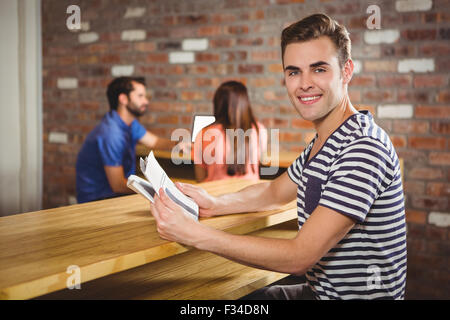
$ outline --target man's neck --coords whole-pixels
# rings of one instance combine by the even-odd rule
[[[358,112],[353,106],[350,101],[348,94],[345,94],[341,102],[330,113],[320,120],[314,121],[314,125],[318,135],[318,140],[320,144],[323,144],[332,133],[340,126],[352,115]]]
[[[129,112],[126,107],[122,105],[117,108],[117,112],[121,119],[129,126],[130,126],[132,122],[137,118]]]

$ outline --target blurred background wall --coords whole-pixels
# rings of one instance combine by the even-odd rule
[[[38,210],[42,207],[42,164],[43,160],[42,151],[43,147],[42,134],[42,63],[40,1],[16,0],[2,0],[0,4],[0,40],[2,44],[0,51],[0,95],[2,99],[0,105],[0,194],[0,216],[22,212]]]
[[[289,102],[283,83],[280,50],[280,33],[284,27],[312,13],[325,12],[347,27],[351,35],[355,73],[349,88],[351,100],[357,108],[370,110],[378,122],[390,135],[400,157],[404,159],[404,183],[408,229],[408,267],[407,298],[450,298],[449,248],[450,106],[449,78],[450,64],[450,0],[372,0],[368,1],[338,0],[192,0],[188,1],[170,0],[152,1],[140,0],[41,0],[42,40],[43,129],[41,139],[43,146],[43,209],[75,202],[75,163],[77,154],[87,134],[109,109],[105,94],[106,87],[113,77],[124,75],[145,76],[152,98],[149,113],[140,120],[150,131],[168,137],[175,128],[190,128],[193,113],[212,113],[212,95],[221,82],[231,79],[242,80],[248,87],[256,117],[269,128],[280,129],[280,149],[301,152],[313,135],[313,127],[299,117]],[[67,23],[72,14],[66,12],[69,5],[79,5],[82,22],[78,30],[68,30]],[[379,20],[373,21],[375,11],[367,11],[369,7],[379,9]]]

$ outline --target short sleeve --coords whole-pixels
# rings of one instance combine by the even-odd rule
[[[331,167],[328,178],[323,187],[319,205],[329,208],[362,223],[374,202],[384,190],[392,181],[388,168],[389,158],[385,148],[379,141],[368,138],[362,138],[348,146],[336,160]]]
[[[114,135],[110,135],[109,137],[105,137],[99,136],[96,140],[98,147],[99,153],[102,160],[104,166],[119,166],[123,165],[122,160],[123,162],[123,155],[125,148],[125,141],[116,137],[113,139]]]
[[[146,128],[136,120],[134,120],[131,125],[131,136],[134,144],[142,138],[146,133]]]
[[[309,154],[316,139],[317,138],[314,138],[295,161],[289,166],[287,171],[289,176],[292,181],[298,185],[300,184],[300,181],[304,163],[306,158]]]
[[[301,170],[300,161],[300,157],[299,157],[289,166],[287,170],[289,178],[295,183],[298,185],[300,180]]]

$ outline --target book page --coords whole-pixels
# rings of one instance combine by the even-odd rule
[[[151,151],[147,158],[144,161],[141,157],[140,162],[141,170],[144,174],[147,179],[151,184],[158,195],[161,187],[171,199],[176,203],[182,207],[188,212],[196,219],[198,219],[198,215],[199,209],[197,204],[190,198],[181,192],[170,179],[154,157],[153,151]]]
[[[151,184],[147,181],[135,175],[130,175],[127,181],[127,186],[134,191],[142,195],[146,198],[153,203],[154,203],[154,195],[156,192]]]

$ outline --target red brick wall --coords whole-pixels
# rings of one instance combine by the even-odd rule
[[[283,27],[311,13],[325,12],[347,26],[353,42],[353,56],[359,72],[355,74],[349,89],[354,105],[368,108],[390,134],[399,154],[404,160],[404,174],[408,229],[408,298],[450,298],[448,263],[449,255],[449,234],[450,154],[449,150],[450,116],[449,74],[450,68],[450,4],[449,0],[360,1],[216,0],[201,0],[184,1],[42,0],[43,34],[44,120],[44,204],[46,208],[69,204],[75,195],[75,164],[77,153],[85,137],[108,109],[105,93],[106,86],[115,74],[129,73],[146,77],[152,98],[150,112],[141,121],[153,132],[168,137],[174,128],[189,128],[193,113],[208,113],[212,111],[211,99],[215,89],[222,81],[229,79],[242,80],[248,85],[255,114],[267,127],[280,129],[281,149],[301,151],[311,137],[312,125],[300,119],[291,106],[282,83],[279,38]],[[78,4],[81,10],[82,31],[69,31],[66,26],[67,8],[71,4]],[[366,23],[368,17],[367,6],[377,4],[381,11],[381,30],[368,30]],[[196,51],[186,47],[185,39],[201,39]],[[170,63],[180,52],[192,63]]]

